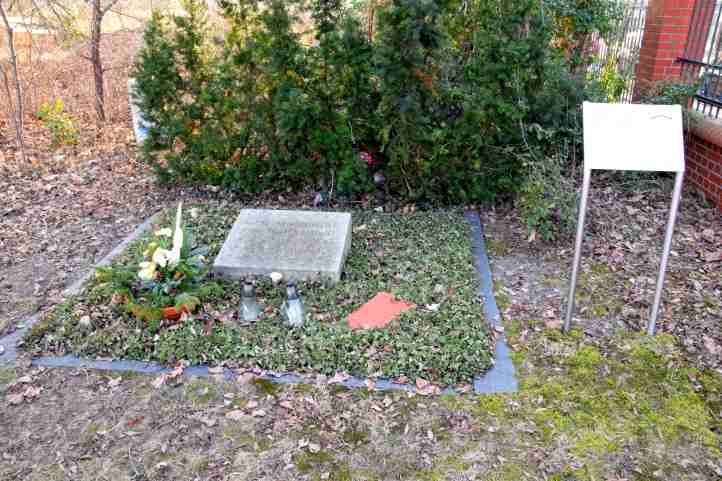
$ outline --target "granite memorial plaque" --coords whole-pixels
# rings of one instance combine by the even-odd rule
[[[339,281],[351,241],[351,214],[309,211],[242,209],[214,263],[213,272],[218,275],[239,280],[249,275],[265,275],[275,272],[283,274],[284,279],[298,281],[319,278],[335,283]]]

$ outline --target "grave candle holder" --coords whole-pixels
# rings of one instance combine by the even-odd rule
[[[282,312],[288,325],[292,327],[299,327],[303,325],[305,316],[305,312],[303,302],[297,293],[296,284],[293,282],[288,282],[286,290],[287,297],[282,307]]]
[[[246,279],[242,287],[241,304],[239,314],[239,318],[246,322],[253,322],[257,321],[260,315],[261,311],[256,299],[256,294],[255,287],[250,280]]]

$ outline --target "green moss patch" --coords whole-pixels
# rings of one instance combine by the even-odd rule
[[[532,371],[522,369],[520,374],[521,390],[513,399],[520,406],[513,414],[505,413],[502,418],[530,421],[535,428],[529,432],[529,442],[545,444],[551,449],[564,449],[581,468],[572,472],[559,472],[559,479],[603,479],[614,474],[610,467],[629,452],[638,453],[631,457],[639,466],[652,465],[657,472],[662,466],[671,479],[683,479],[683,467],[665,453],[682,453],[689,459],[720,458],[720,438],[714,408],[718,376],[702,375],[687,364],[680,348],[672,336],[662,335],[652,338],[639,334],[619,333],[610,338],[596,340],[577,335],[559,336],[556,331],[538,332],[526,341],[524,347],[524,360],[535,367]],[[649,472],[649,477],[640,479],[660,479]]]
[[[354,229],[351,248],[342,281],[333,288],[310,282],[298,286],[307,310],[307,320],[302,329],[290,329],[284,325],[280,311],[284,293],[265,279],[260,279],[257,288],[258,297],[265,310],[265,317],[249,327],[241,327],[231,319],[240,302],[240,283],[206,279],[199,295],[204,309],[180,324],[167,328],[158,323],[139,320],[116,305],[104,274],[87,283],[81,294],[53,310],[26,339],[26,348],[37,354],[58,354],[70,352],[83,356],[105,356],[173,363],[179,360],[235,367],[255,367],[277,371],[319,372],[328,375],[342,370],[358,376],[419,377],[445,385],[469,382],[491,365],[492,349],[477,292],[478,281],[472,265],[469,229],[460,212],[421,212],[408,215],[355,212],[353,220]],[[346,316],[381,291],[388,291],[398,297],[416,304],[419,308],[406,312],[384,330],[352,332],[346,325]],[[184,222],[199,244],[210,246],[209,260],[218,252],[238,211],[238,206],[187,206]],[[115,263],[114,268],[137,266],[149,241],[147,237],[131,244]],[[89,316],[95,328],[90,334],[77,328],[81,316]],[[167,213],[159,225],[169,225]],[[438,309],[423,309],[437,303]]]

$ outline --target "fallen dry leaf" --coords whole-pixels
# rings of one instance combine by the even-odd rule
[[[718,262],[722,261],[722,250],[718,250],[720,251],[712,252],[708,252],[704,254],[704,260],[707,262]]]
[[[417,388],[417,394],[424,396],[439,394],[441,391],[439,387],[432,384],[428,381],[421,378],[417,378],[415,383]]]
[[[241,410],[235,410],[228,412],[225,416],[226,418],[234,421],[238,421],[242,420],[248,416]]]
[[[208,427],[212,427],[216,425],[218,421],[214,418],[207,416],[198,416],[197,419],[203,424]]]
[[[722,346],[709,336],[704,334],[703,341],[704,347],[712,354],[718,356],[722,354]]]
[[[409,383],[409,379],[407,376],[403,375],[402,375],[392,381],[393,383],[398,384],[407,384]]]
[[[167,373],[164,373],[159,376],[152,382],[152,386],[157,389],[164,385],[168,380],[171,380],[181,376],[185,368],[183,364],[178,364],[173,370]]]
[[[13,405],[17,405],[23,402],[24,398],[23,393],[18,393],[20,394],[13,394],[6,396],[6,399],[9,404]]]
[[[29,386],[29,388],[28,386],[23,394],[26,399],[33,399],[39,395],[42,389],[41,387]]]
[[[701,234],[703,239],[709,242],[714,242],[714,232],[715,231],[710,228],[708,228],[703,230]]]
[[[342,383],[349,379],[350,375],[346,373],[342,372],[337,372],[334,376],[327,381],[328,384],[331,384]]]
[[[557,329],[561,328],[562,322],[560,319],[548,319],[550,320],[546,320],[544,324],[547,329]]]
[[[144,420],[144,416],[140,416],[129,420],[126,424],[127,428],[131,429],[136,427],[137,426]]]

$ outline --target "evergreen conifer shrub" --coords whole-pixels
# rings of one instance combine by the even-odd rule
[[[347,8],[344,0],[221,0],[222,22],[209,22],[206,1],[185,0],[186,15],[152,15],[135,69],[139,107],[152,125],[144,147],[146,157],[154,166],[161,180],[213,184],[238,192],[310,187],[352,195],[370,191],[372,169],[383,169],[390,193],[412,199],[446,203],[491,201],[515,194],[528,170],[528,161],[554,153],[555,145],[578,141],[577,117],[584,87],[574,76],[575,65],[559,46],[558,17],[544,11],[541,0],[389,0],[379,8],[373,39],[357,17],[359,9]],[[541,129],[552,134],[542,139],[529,133]],[[364,161],[367,152],[374,160],[373,165]],[[566,16],[572,2],[566,2]]]

